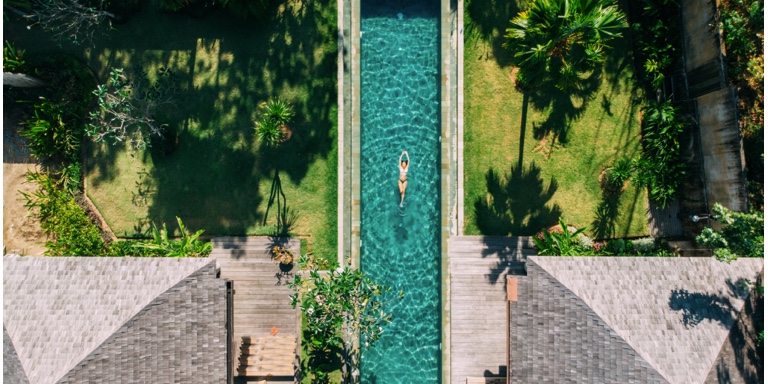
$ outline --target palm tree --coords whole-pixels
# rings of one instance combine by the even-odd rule
[[[278,146],[283,142],[289,139],[291,135],[291,131],[287,125],[294,114],[293,108],[287,102],[274,98],[260,104],[260,118],[255,121],[256,134],[259,140],[270,146]]]
[[[511,22],[511,26],[506,31],[504,46],[514,52],[512,61],[519,69],[517,80],[524,88],[551,84],[564,91],[579,88],[579,80],[596,69],[604,61],[604,53],[612,39],[621,37],[621,30],[627,27],[626,17],[618,8],[615,0],[532,0],[529,10],[520,12]]]

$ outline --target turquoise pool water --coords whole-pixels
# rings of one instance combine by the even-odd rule
[[[362,383],[440,383],[441,334],[440,301],[440,218],[439,21],[439,1],[381,1],[362,0],[361,15],[361,267],[374,280],[404,292],[404,298],[391,307],[392,321],[377,344],[363,353],[361,361]],[[404,208],[399,207],[398,175],[398,157],[403,150],[408,150],[411,159]]]

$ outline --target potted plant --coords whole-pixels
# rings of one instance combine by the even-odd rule
[[[288,266],[293,264],[294,258],[292,252],[288,249],[279,245],[275,245],[272,250],[272,256],[273,260],[279,261],[281,265]]]

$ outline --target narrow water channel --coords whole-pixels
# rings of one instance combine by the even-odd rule
[[[363,383],[440,383],[441,334],[440,301],[440,142],[439,1],[393,0],[361,0],[361,240],[361,267],[374,280],[404,292],[404,298],[389,307],[393,315],[391,323],[378,343],[364,352],[361,361],[361,375]],[[398,158],[403,150],[409,151],[410,160],[404,204],[400,207]]]

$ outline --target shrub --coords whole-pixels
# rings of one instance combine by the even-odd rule
[[[156,255],[156,253],[139,246],[145,242],[141,240],[119,240],[110,243],[107,252],[107,256],[131,256],[135,257],[150,256]]]
[[[577,240],[580,246],[585,249],[592,249],[593,247],[593,240],[588,236],[580,232],[577,236]]]
[[[34,107],[34,115],[21,124],[26,128],[21,134],[29,140],[29,147],[36,158],[41,159],[52,159],[63,160],[78,159],[81,136],[81,131],[71,123],[65,122],[64,113],[59,105],[49,100],[43,98]]]
[[[571,256],[582,255],[591,251],[591,247],[589,250],[582,248],[577,237],[585,230],[583,228],[573,231],[569,229],[566,223],[559,219],[559,227],[552,230],[543,230],[539,235],[532,237],[537,250],[537,255],[554,255]]]
[[[6,40],[5,45],[3,51],[4,55],[3,58],[3,68],[4,72],[21,72],[26,67],[26,63],[23,57],[24,55],[24,51],[16,48],[14,44],[11,43]]]
[[[674,0],[641,0],[642,9],[640,13],[639,21],[632,25],[636,38],[635,43],[637,56],[642,66],[642,78],[651,91],[658,89],[662,86],[667,71],[677,50],[675,38],[680,34],[677,30],[680,7]]]
[[[21,193],[26,200],[25,207],[33,211],[33,215],[40,220],[41,228],[51,237],[46,243],[45,254],[51,256],[95,256],[104,254],[106,247],[98,229],[89,219],[85,212],[77,203],[74,198],[68,191],[58,188],[56,180],[49,175],[42,173],[28,173],[26,182],[34,182],[38,184],[38,189],[29,194]]]
[[[710,227],[704,228],[696,238],[698,243],[714,250],[715,257],[721,261],[729,262],[739,257],[764,257],[764,217],[763,212],[757,211],[749,213],[734,212],[715,202],[710,219],[721,222],[722,229],[717,231]]]
[[[59,176],[59,181],[64,188],[72,194],[74,195],[82,190],[82,174],[81,163],[78,161],[74,161],[63,167],[63,168]]]
[[[637,185],[647,187],[650,199],[664,207],[677,197],[685,171],[685,165],[680,159],[680,146],[679,137],[686,127],[678,115],[678,111],[669,100],[661,102],[654,102],[645,107],[642,126],[642,139],[643,153],[642,158],[636,161],[634,165],[636,171],[633,177],[633,182]]]
[[[646,237],[644,238],[637,239],[630,241],[631,245],[636,252],[641,255],[649,255],[653,253],[656,249],[656,239],[652,237]]]
[[[162,229],[158,229],[156,225],[152,222],[152,232],[153,238],[151,241],[135,243],[135,247],[150,253],[153,252],[158,256],[179,257],[204,257],[211,253],[212,249],[212,243],[197,240],[205,230],[199,230],[191,235],[187,231],[181,219],[177,217],[177,221],[181,235],[181,239],[170,239],[167,228],[164,223]]]
[[[610,255],[616,255],[618,256],[626,254],[627,243],[622,239],[612,239],[605,245],[604,252]]]
[[[287,125],[295,114],[291,105],[279,99],[274,98],[262,103],[259,106],[259,118],[255,121],[257,138],[268,146],[276,147],[289,138],[287,135],[288,131]]]
[[[623,186],[625,181],[629,179],[632,175],[634,168],[634,163],[632,159],[624,157],[618,160],[616,164],[611,168],[607,172],[607,182],[610,187],[616,189],[621,189]]]

